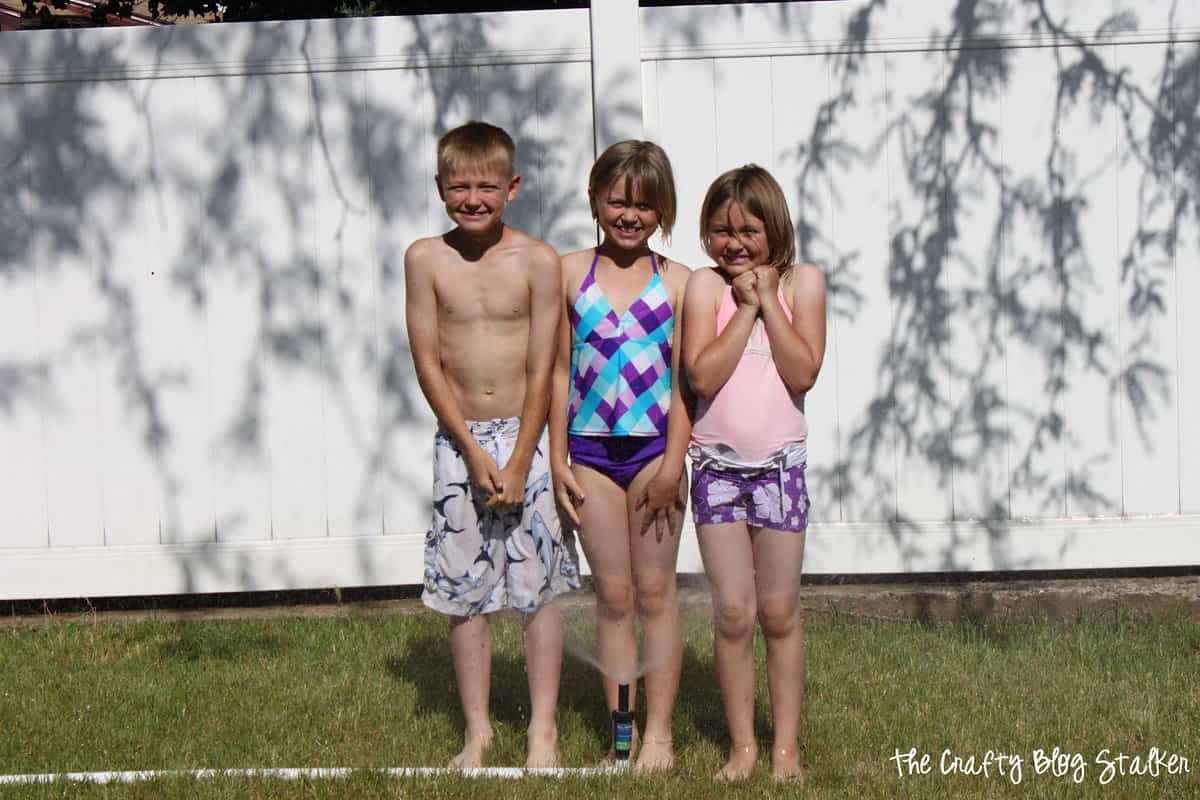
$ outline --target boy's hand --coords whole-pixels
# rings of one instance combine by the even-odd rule
[[[577,529],[580,524],[580,518],[576,507],[585,501],[585,496],[580,485],[567,464],[563,464],[558,467],[552,469],[552,478],[557,502],[561,511]]]
[[[503,507],[523,506],[524,502],[525,486],[529,464],[514,463],[515,459],[510,458],[505,467],[500,470],[498,492],[486,500],[485,507],[492,509]]]
[[[779,283],[779,271],[773,267],[765,266],[759,266],[752,270],[756,277],[756,292],[759,298],[760,304],[765,302],[770,298],[775,297],[778,291]]]
[[[635,506],[636,511],[645,508],[640,535],[644,535],[653,525],[656,542],[662,542],[665,532],[673,535],[676,528],[675,522],[683,512],[684,507],[679,496],[679,476],[669,476],[660,469],[652,477]]]
[[[738,306],[747,306],[755,308],[760,307],[760,300],[756,288],[758,277],[754,269],[750,269],[734,278],[732,282],[733,297]]]
[[[490,508],[493,499],[502,489],[502,472],[493,458],[481,448],[475,447],[464,454],[470,480],[485,495],[486,503]]]

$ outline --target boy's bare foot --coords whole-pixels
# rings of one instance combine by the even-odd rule
[[[548,730],[538,731],[531,728],[527,731],[528,741],[528,750],[525,768],[530,769],[553,768],[559,766],[559,755],[557,743],[557,729],[552,727]]]
[[[493,732],[490,728],[484,731],[474,732],[468,731],[464,737],[464,745],[462,751],[450,760],[449,765],[450,769],[474,769],[483,767],[483,758],[493,739]]]
[[[674,766],[674,755],[672,738],[667,737],[663,738],[647,736],[642,741],[642,747],[636,763],[635,771],[643,773],[671,771]]]
[[[787,781],[800,778],[802,774],[799,755],[799,751],[794,747],[777,747],[772,748],[772,775],[776,781]]]
[[[737,745],[731,746],[729,760],[715,776],[716,780],[724,782],[739,781],[749,778],[755,767],[757,759],[757,743],[753,743],[745,745]]]

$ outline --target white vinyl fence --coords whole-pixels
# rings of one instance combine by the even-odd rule
[[[401,257],[408,242],[446,227],[433,183],[434,143],[441,132],[469,118],[488,118],[513,133],[525,182],[510,221],[564,251],[595,243],[584,186],[597,147],[633,135],[659,140],[674,161],[682,213],[669,254],[695,267],[706,263],[695,236],[700,198],[716,173],[752,160],[771,169],[787,191],[802,253],[827,270],[830,338],[824,372],[808,400],[813,516],[806,568],[812,573],[1059,569],[1200,564],[1200,360],[1188,357],[1200,324],[1186,309],[1200,298],[1200,5],[1168,2],[836,2],[641,9],[624,0],[585,10],[22,33],[0,37],[0,599],[226,591],[419,583],[428,511],[432,420],[416,384],[404,332]],[[691,528],[685,531],[680,570],[701,570]]]

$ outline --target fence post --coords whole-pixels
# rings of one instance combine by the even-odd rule
[[[594,133],[595,148],[597,154],[613,143],[628,139],[640,139],[643,135],[639,5],[637,0],[593,0],[590,7]]]

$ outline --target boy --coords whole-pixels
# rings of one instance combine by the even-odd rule
[[[438,142],[436,185],[455,228],[444,235],[414,241],[405,255],[406,314],[409,340],[419,384],[440,424],[435,438],[433,518],[426,540],[424,604],[450,616],[451,649],[465,719],[464,748],[449,764],[456,768],[479,768],[493,735],[488,711],[490,680],[490,629],[485,614],[509,607],[525,614],[525,652],[531,704],[526,767],[555,767],[558,755],[555,715],[561,663],[561,618],[553,597],[579,587],[572,539],[562,534],[551,487],[545,428],[561,298],[559,259],[553,248],[504,224],[504,207],[515,198],[521,178],[514,173],[514,143],[505,131],[483,122],[469,122],[446,133]]]

